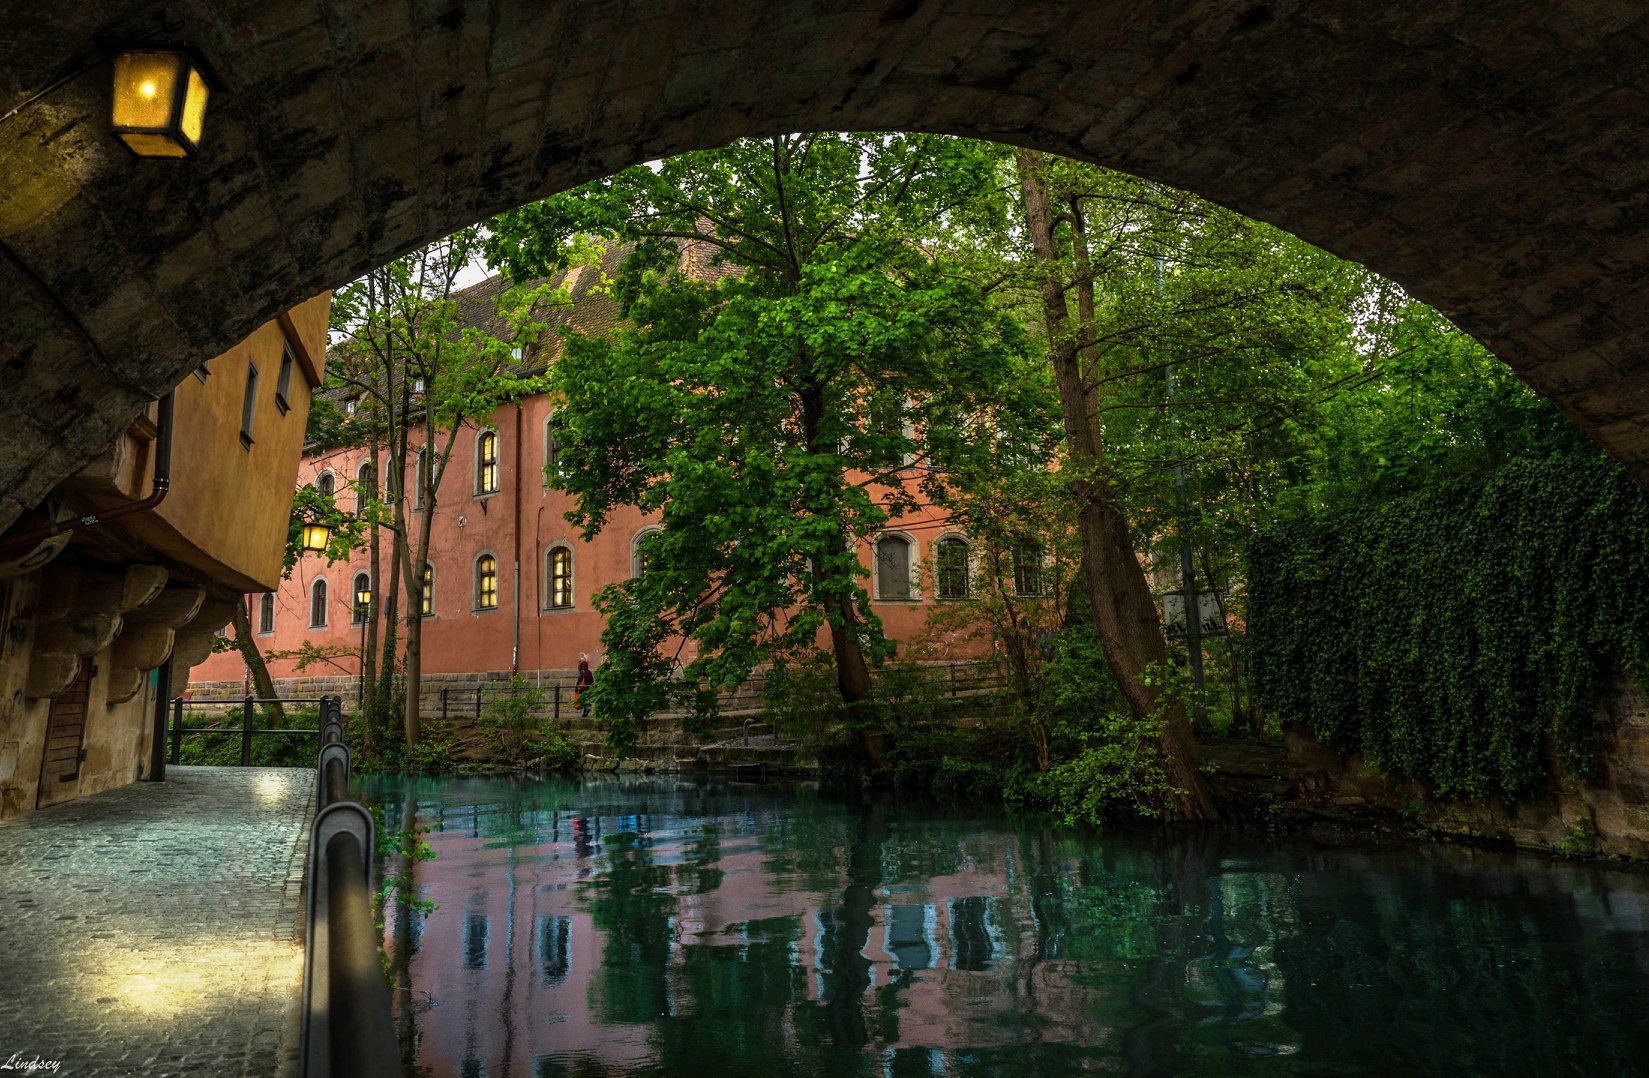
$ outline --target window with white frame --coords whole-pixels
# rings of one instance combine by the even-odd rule
[[[556,478],[564,474],[562,456],[564,447],[563,436],[563,424],[560,415],[553,413],[544,421],[544,485],[549,486],[553,485]]]
[[[547,588],[546,605],[549,609],[570,609],[573,605],[573,552],[568,546],[558,545],[551,548],[546,554],[546,584]]]
[[[316,491],[325,498],[332,499],[335,494],[336,479],[333,472],[329,470],[323,472],[316,478]]]
[[[1015,595],[1027,597],[1041,596],[1044,592],[1043,571],[1044,551],[1040,544],[1031,539],[1022,539],[1013,544],[1011,555]]]
[[[970,553],[968,543],[963,539],[953,536],[940,539],[935,546],[934,554],[937,595],[939,599],[964,599],[970,597]]]
[[[328,586],[325,578],[317,578],[312,582],[311,593],[310,628],[323,628],[327,626]]]
[[[495,610],[498,604],[498,575],[496,558],[489,553],[480,555],[475,561],[475,596],[474,605],[476,610]]]
[[[876,596],[882,600],[910,600],[913,596],[912,579],[913,557],[913,542],[902,535],[888,534],[878,538],[875,546]]]
[[[631,577],[638,577],[644,574],[647,568],[648,558],[646,547],[651,536],[662,534],[662,528],[655,526],[651,526],[642,529],[633,537],[631,545]]]
[[[370,602],[364,603],[358,601],[363,594],[371,595],[371,583],[369,573],[361,572],[355,575],[352,593],[350,597],[351,609],[351,624],[356,625],[362,625],[367,622]]]
[[[496,493],[499,489],[499,437],[496,431],[486,430],[477,435],[476,448],[476,494]]]

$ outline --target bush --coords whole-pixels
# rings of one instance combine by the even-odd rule
[[[574,766],[579,758],[576,748],[551,728],[544,713],[544,693],[523,675],[517,674],[511,678],[505,693],[490,698],[477,721],[481,728],[489,732],[498,751],[517,767],[535,766],[560,771]]]

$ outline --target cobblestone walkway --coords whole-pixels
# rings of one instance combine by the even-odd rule
[[[138,783],[0,822],[0,1071],[35,1060],[59,1062],[58,1075],[270,1076],[296,1073],[297,1004],[302,978],[302,950],[297,941],[301,882],[315,775],[305,769],[172,767],[164,783]]]

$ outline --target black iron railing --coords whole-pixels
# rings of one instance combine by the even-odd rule
[[[330,697],[306,698],[261,698],[246,696],[239,705],[240,721],[238,726],[223,722],[230,716],[224,701],[190,701],[179,697],[172,701],[173,718],[170,749],[170,765],[180,765],[183,738],[188,735],[205,734],[221,735],[239,733],[241,738],[240,766],[250,766],[252,744],[254,736],[293,736],[320,737],[322,730],[312,729],[256,726],[256,709],[261,705],[324,704]],[[219,723],[205,726],[184,726],[185,708],[220,708]]]
[[[321,698],[321,743],[316,762],[317,811],[311,828],[307,882],[308,906],[302,1020],[301,1075],[308,1078],[401,1078],[403,1072],[391,1014],[389,990],[379,958],[379,937],[372,919],[370,885],[375,834],[372,814],[358,802],[347,800],[350,760],[344,741],[340,698]]]

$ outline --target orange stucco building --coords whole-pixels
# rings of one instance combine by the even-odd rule
[[[150,405],[105,451],[0,537],[0,817],[45,806],[152,775],[156,702],[210,654],[213,634],[229,621],[242,592],[276,587],[312,393],[323,380],[330,292],[292,307],[224,353],[204,361],[165,398]]]

